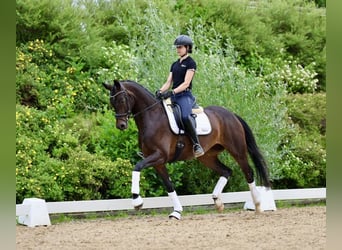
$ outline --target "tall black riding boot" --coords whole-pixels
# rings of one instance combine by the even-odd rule
[[[204,153],[204,151],[199,142],[198,136],[195,127],[195,121],[193,117],[189,115],[188,119],[184,119],[183,124],[184,122],[185,131],[190,137],[191,140],[193,144],[193,148],[195,157],[198,157],[203,155]]]

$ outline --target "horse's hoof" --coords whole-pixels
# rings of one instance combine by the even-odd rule
[[[256,203],[258,204],[255,204],[255,214],[261,214],[262,212],[260,203]]]
[[[224,208],[224,203],[218,198],[213,198],[214,200],[216,210],[220,213],[223,212]]]
[[[221,206],[215,206],[217,211],[220,213],[222,213],[224,209],[224,204],[221,204]]]
[[[175,219],[180,220],[181,218],[181,213],[178,211],[174,211],[169,215],[169,219]]]
[[[135,208],[134,209],[138,211],[139,210],[143,207],[143,204],[142,204],[138,206],[133,207]]]
[[[132,204],[133,204],[135,210],[138,210],[142,208],[143,206],[143,201],[140,195],[138,197],[132,200]]]

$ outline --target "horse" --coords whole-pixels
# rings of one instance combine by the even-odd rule
[[[187,135],[179,135],[171,131],[165,109],[160,99],[156,98],[150,91],[138,83],[130,80],[114,80],[112,85],[106,82],[101,84],[109,91],[109,101],[115,112],[116,124],[117,129],[124,130],[128,128],[128,119],[133,118],[138,128],[138,144],[143,156],[142,160],[136,163],[132,172],[132,184],[131,188],[132,198],[132,204],[137,210],[143,207],[143,200],[140,194],[140,173],[144,168],[153,167],[162,180],[173,205],[173,211],[168,217],[180,220],[183,209],[167,170],[166,164],[178,160],[183,161],[193,159],[192,143]],[[257,189],[253,170],[249,164],[248,154],[254,164],[259,182],[267,188],[270,188],[269,172],[266,162],[256,143],[255,138],[249,125],[238,115],[220,106],[208,106],[203,109],[210,121],[212,129],[209,135],[199,135],[200,143],[206,153],[196,159],[214,171],[220,176],[214,188],[212,195],[215,207],[219,212],[223,212],[224,204],[219,198],[233,171],[219,160],[218,155],[225,150],[231,155],[240,167],[248,184],[255,207],[255,213],[261,213],[261,195]],[[175,158],[179,136],[185,144],[180,154]]]

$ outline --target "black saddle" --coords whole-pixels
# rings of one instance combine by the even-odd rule
[[[181,118],[182,117],[181,110],[180,106],[176,103],[172,102],[171,104],[171,108],[172,108],[175,119],[176,122],[179,128],[180,129],[184,131],[186,131],[185,130],[183,122]],[[193,119],[195,123],[195,128],[196,126],[196,122],[195,118],[196,118],[197,115],[195,114],[191,114],[191,115],[194,119]],[[194,102],[193,109],[199,106],[195,103]]]

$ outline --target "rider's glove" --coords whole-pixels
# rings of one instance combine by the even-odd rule
[[[166,99],[174,95],[175,94],[173,90],[172,91],[168,91],[161,94],[161,98],[164,99]]]
[[[160,90],[157,90],[155,93],[156,98],[158,99],[162,99],[162,94]]]

